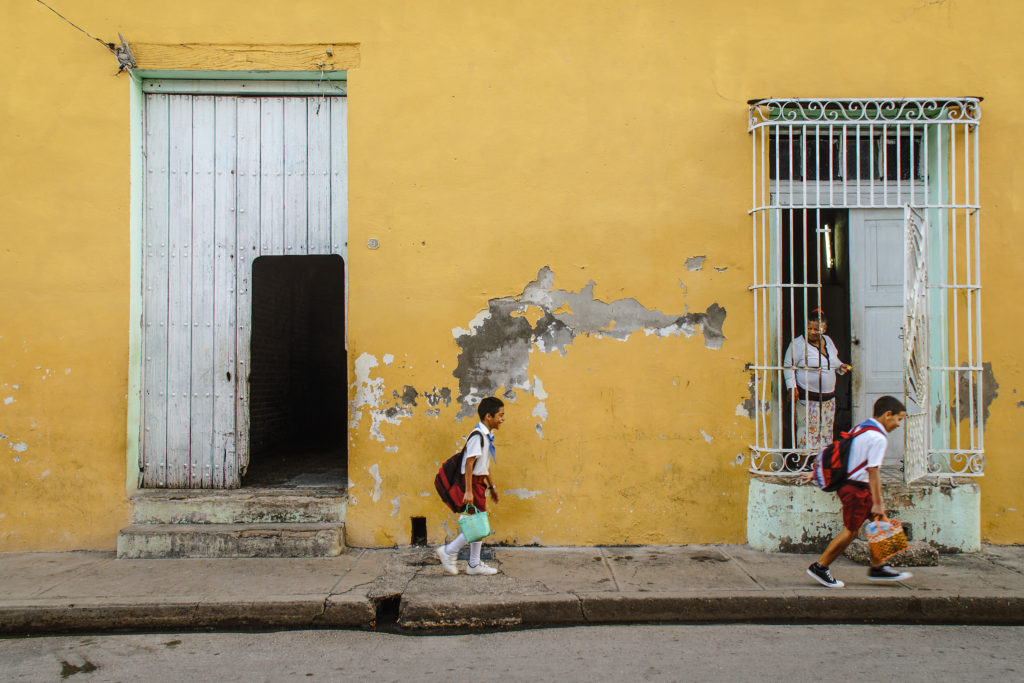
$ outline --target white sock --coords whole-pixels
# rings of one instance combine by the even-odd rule
[[[470,543],[470,554],[469,565],[475,567],[481,563],[480,555],[481,555],[482,544],[481,540],[476,542]]]
[[[456,555],[467,543],[467,539],[461,532],[455,539],[445,546],[445,552],[450,555]]]

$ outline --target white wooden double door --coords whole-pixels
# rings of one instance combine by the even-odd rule
[[[264,255],[346,254],[347,224],[346,98],[338,96],[249,97],[229,95],[147,94],[145,99],[144,180],[142,279],[143,288],[140,449],[142,487],[229,488],[238,487],[249,457],[249,356],[252,312],[251,283],[253,260]]]

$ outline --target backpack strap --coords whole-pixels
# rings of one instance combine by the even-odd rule
[[[464,470],[466,455],[466,451],[471,440],[474,435],[478,435],[481,439],[481,450],[483,450],[484,440],[484,434],[475,428],[466,438],[466,442],[461,450],[462,460],[460,464],[460,470]]]
[[[845,436],[849,436],[851,439],[869,430],[875,431],[884,435],[883,431],[874,426],[862,423],[849,434],[842,434]],[[867,460],[848,472],[847,471],[847,479],[853,474],[866,467]]]

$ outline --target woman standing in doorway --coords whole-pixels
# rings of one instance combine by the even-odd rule
[[[783,375],[795,417],[796,431],[796,448],[818,451],[833,440],[833,432],[836,410],[835,390],[837,374],[841,375],[852,370],[852,366],[841,361],[835,343],[825,334],[827,329],[827,318],[820,309],[814,309],[809,313],[805,335],[798,336],[790,343],[783,360]]]

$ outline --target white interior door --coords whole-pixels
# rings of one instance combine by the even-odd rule
[[[887,394],[902,400],[904,391],[903,352],[904,247],[904,209],[851,209],[849,213],[851,327],[852,340],[853,386],[852,406],[854,424],[871,416],[872,407],[876,399]],[[903,453],[902,434],[889,439],[885,465],[902,467]]]

